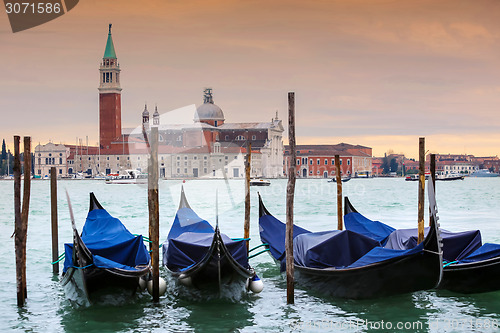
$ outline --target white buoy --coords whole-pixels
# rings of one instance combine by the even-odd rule
[[[189,287],[192,286],[192,279],[191,277],[186,275],[187,274],[180,274],[178,278],[179,282],[184,285]]]
[[[144,291],[146,289],[147,285],[147,281],[142,277],[140,277],[138,282],[138,286],[140,290],[140,291]]]
[[[263,290],[264,286],[264,285],[262,281],[257,275],[252,276],[254,277],[248,279],[247,282],[247,289],[248,289],[254,293],[259,293]]]
[[[159,277],[159,296],[161,296],[165,294],[166,290],[167,287],[166,282],[163,278]],[[152,295],[153,293],[153,281],[152,279],[147,282],[147,289],[149,294]]]

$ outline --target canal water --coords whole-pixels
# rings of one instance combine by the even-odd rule
[[[432,290],[374,300],[355,301],[324,297],[321,292],[306,290],[297,285],[294,305],[286,305],[286,282],[266,252],[250,261],[265,284],[264,290],[258,295],[240,293],[217,296],[182,292],[162,268],[161,274],[167,281],[167,292],[156,305],[147,293],[138,294],[132,299],[108,299],[103,303],[84,308],[74,307],[66,298],[58,276],[53,276],[51,266],[50,181],[32,181],[27,249],[27,279],[28,297],[26,307],[19,309],[16,304],[15,264],[14,245],[13,181],[0,181],[0,331],[49,332],[283,332],[295,331],[316,332],[320,331],[375,332],[492,332],[500,330],[500,292],[466,295]],[[147,187],[135,185],[108,185],[96,180],[67,180],[58,182],[59,236],[59,252],[65,242],[72,242],[71,226],[64,190],[69,190],[77,226],[81,230],[88,210],[89,192],[93,192],[110,214],[120,219],[132,233],[148,235]],[[467,178],[463,181],[437,182],[437,198],[441,227],[453,231],[481,229],[483,242],[500,243],[500,178]],[[417,219],[417,182],[407,182],[402,179],[353,179],[343,184],[343,192],[358,210],[367,217],[385,222],[397,228],[415,227]],[[183,184],[189,203],[198,215],[210,221],[215,221],[215,190],[219,192],[219,222],[222,232],[234,238],[243,236],[244,202],[244,182],[240,180],[191,180]],[[336,185],[324,179],[298,179],[296,185],[295,208],[295,223],[313,231],[336,228]],[[279,219],[285,220],[286,180],[271,180],[271,187],[251,187],[251,247],[259,245],[257,191],[261,193],[268,210]],[[160,186],[160,242],[166,238],[179,202],[181,181],[162,180]]]

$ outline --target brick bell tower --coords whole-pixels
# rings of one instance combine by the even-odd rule
[[[121,139],[121,97],[120,76],[120,70],[115,51],[111,33],[111,24],[109,24],[109,31],[105,50],[102,62],[99,69],[100,74],[99,97],[99,133],[101,149],[110,149],[113,141]]]

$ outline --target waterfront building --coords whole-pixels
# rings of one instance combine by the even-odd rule
[[[296,145],[296,173],[298,178],[333,178],[336,174],[335,159],[335,155],[339,155],[341,172],[341,176],[364,177],[370,177],[372,172],[372,148],[344,143],[334,145]],[[290,166],[290,150],[289,146],[285,146],[284,159],[284,173],[287,174]]]

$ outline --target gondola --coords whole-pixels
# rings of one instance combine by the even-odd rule
[[[347,182],[351,179],[350,175],[346,177],[341,177],[341,182]],[[335,182],[336,184],[337,179],[336,181],[336,177],[334,177],[327,182]]]
[[[182,286],[195,289],[221,292],[233,285],[240,284],[243,288],[246,284],[249,290],[259,292],[258,287],[261,283],[248,261],[246,244],[246,240],[233,240],[221,233],[217,222],[215,229],[207,221],[200,218],[191,208],[185,196],[184,190],[182,187],[179,207],[173,223],[166,240],[163,244],[163,265],[167,267],[172,276],[176,278]]]
[[[90,193],[90,208],[81,235],[77,232],[68,196],[68,201],[73,230],[73,243],[65,243],[65,260],[61,282],[69,299],[79,305],[90,305],[109,293],[118,293],[126,295],[133,295],[138,287],[140,278],[149,276],[151,265],[150,256],[141,236],[135,236],[129,232],[119,219],[112,217],[99,203],[93,193]]]
[[[383,248],[378,241],[360,234],[348,230],[338,231],[311,232],[298,226],[294,226],[293,234],[294,236],[293,245],[295,280],[303,286],[334,297],[353,299],[365,299],[376,298],[434,288],[440,282],[442,271],[442,257],[439,240],[439,229],[436,215],[433,213],[433,221],[431,229],[424,241],[417,246],[409,250],[395,250]],[[282,271],[286,270],[285,253],[285,224],[271,215],[264,205],[262,199],[259,194],[259,221],[261,241],[266,244],[271,255],[280,266]]]
[[[500,290],[500,248],[500,244],[482,243],[480,230],[475,230],[460,232],[452,232],[441,230],[443,241],[443,277],[437,288],[467,294]],[[416,245],[417,229],[395,229],[381,222],[369,220],[358,212],[346,197],[344,221],[346,229],[354,231],[381,242],[387,248],[408,249]],[[428,228],[424,231],[428,233]]]

